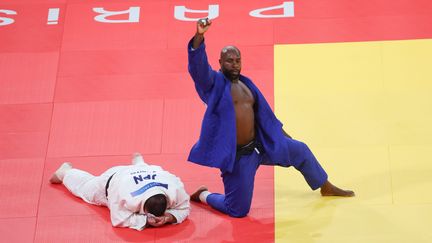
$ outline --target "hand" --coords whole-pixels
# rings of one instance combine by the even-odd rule
[[[203,35],[209,28],[210,27],[212,22],[211,21],[210,19],[206,18],[202,18],[197,21],[197,34]]]
[[[172,223],[176,222],[176,220],[174,216],[168,213],[165,213],[165,214],[159,217],[149,214],[147,216],[147,224],[153,227],[160,227],[168,223]]]
[[[149,214],[147,216],[147,225],[154,227],[158,227],[162,226],[166,223],[165,221],[165,217],[163,216],[157,217],[153,215]]]
[[[164,215],[167,219],[167,223],[176,223],[177,221],[177,220],[173,215],[169,213],[165,213]]]

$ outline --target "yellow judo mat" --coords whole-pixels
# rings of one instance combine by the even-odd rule
[[[387,41],[344,43],[275,45],[275,110],[286,131],[295,138],[307,143],[329,175],[329,180],[339,187],[355,190],[356,198],[322,198],[317,190],[312,193],[300,173],[293,168],[275,168],[275,204],[276,242],[369,242],[411,242],[432,242],[432,39],[419,40]]]

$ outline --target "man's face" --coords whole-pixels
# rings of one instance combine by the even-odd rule
[[[227,77],[232,81],[238,80],[241,70],[241,57],[240,53],[237,49],[231,48],[224,48],[222,51],[221,56],[219,62],[220,62],[221,70],[224,74]]]

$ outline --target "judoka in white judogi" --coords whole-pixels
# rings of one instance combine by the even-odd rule
[[[53,183],[63,183],[68,190],[88,203],[96,205],[107,206],[110,210],[111,222],[114,227],[127,227],[142,231],[148,225],[157,227],[167,223],[181,223],[186,219],[190,212],[189,196],[186,192],[182,181],[176,176],[164,170],[160,166],[150,165],[146,164],[140,154],[135,154],[131,165],[125,166],[116,166],[109,169],[99,176],[95,176],[85,171],[73,168],[70,163],[65,163],[55,172],[50,180]],[[160,193],[166,197],[167,206],[164,215],[157,217],[145,211],[144,205],[149,198]]]

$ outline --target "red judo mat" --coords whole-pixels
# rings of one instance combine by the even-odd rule
[[[187,72],[187,57],[186,44],[194,34],[196,18],[213,16],[214,23],[205,38],[210,62],[217,70],[219,49],[228,44],[234,44],[242,50],[243,73],[251,78],[265,95],[269,103],[273,105],[273,48],[275,44],[338,42],[432,38],[432,3],[426,0],[418,1],[347,1],[339,0],[311,1],[179,1],[20,0],[12,3],[0,3],[0,195],[0,231],[3,242],[274,242],[274,188],[272,167],[261,167],[257,175],[251,212],[248,217],[238,219],[230,218],[205,206],[192,203],[191,215],[184,223],[140,232],[129,229],[113,228],[110,224],[108,209],[87,204],[72,195],[62,186],[49,184],[48,178],[63,161],[70,161],[77,167],[97,174],[114,165],[129,164],[131,153],[140,151],[147,162],[159,165],[182,178],[188,193],[193,192],[199,185],[206,184],[215,192],[224,192],[218,169],[203,167],[186,161],[189,150],[199,136],[201,121],[205,108],[195,92],[192,80]]]

